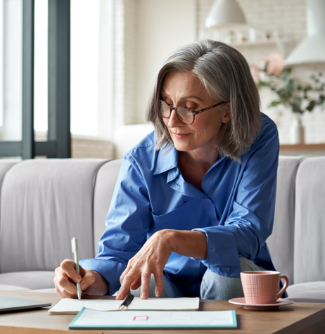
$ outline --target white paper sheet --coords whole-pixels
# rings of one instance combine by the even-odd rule
[[[129,310],[190,310],[194,311],[199,309],[199,298],[155,298],[141,299],[135,297],[130,305]]]
[[[120,305],[121,305],[122,301],[115,300],[93,299],[80,299],[82,300],[75,299],[63,298],[54,306],[49,310],[49,314],[77,314],[84,307],[95,310],[102,311],[109,311],[118,310]]]
[[[64,298],[60,300],[60,302],[54,306],[49,310],[49,314],[77,314],[83,307],[95,310],[102,311],[114,311],[118,310],[122,302],[121,300],[93,299],[94,300],[86,299],[80,299],[82,300]],[[135,297],[130,305],[129,310],[198,310],[199,306],[199,298],[156,298],[142,299]]]

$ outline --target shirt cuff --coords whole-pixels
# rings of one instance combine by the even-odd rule
[[[106,281],[108,285],[108,291],[107,295],[112,295],[119,290],[120,286],[120,277],[127,265],[121,263],[110,260],[96,259],[87,259],[79,261],[80,265],[85,269],[89,269],[98,272]]]
[[[193,231],[198,231],[206,234],[207,239],[208,249],[208,253],[207,258],[201,261],[208,269],[217,274],[222,276],[231,277],[240,277],[240,265],[239,256],[237,248],[236,242],[231,231],[227,227],[223,226],[212,226],[210,227],[193,229]]]

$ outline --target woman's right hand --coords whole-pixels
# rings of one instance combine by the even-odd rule
[[[82,295],[88,294],[97,295],[105,295],[108,291],[108,287],[107,283],[100,274],[92,270],[83,269],[79,264],[80,274],[76,271],[76,266],[74,260],[65,260],[61,263],[60,267],[56,268],[55,273],[54,281],[56,292],[63,298],[77,298],[77,290],[76,283],[80,283],[82,292]]]

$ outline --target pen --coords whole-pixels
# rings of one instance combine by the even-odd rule
[[[134,296],[132,295],[128,295],[122,303],[119,308],[122,310],[120,311],[124,311],[131,303],[134,298]]]
[[[79,266],[78,253],[78,249],[77,238],[74,237],[71,241],[72,245],[72,251],[74,254],[74,258],[76,266],[76,271],[80,274]],[[76,283],[77,289],[77,293],[79,301],[81,298],[81,288],[80,283]]]

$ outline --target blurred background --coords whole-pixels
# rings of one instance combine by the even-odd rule
[[[196,40],[207,38],[224,42],[239,50],[248,61],[261,96],[261,110],[272,118],[277,124],[280,137],[280,155],[325,156],[325,113],[324,108],[325,92],[325,0],[0,0],[0,157],[21,159],[35,158],[119,158],[154,128],[144,122],[145,108],[151,83],[165,58],[178,47]]]

